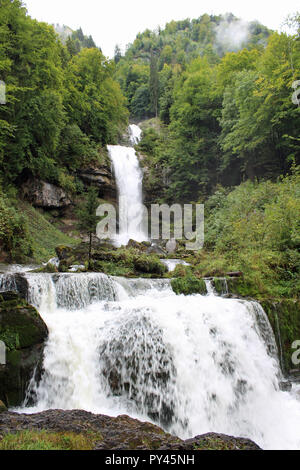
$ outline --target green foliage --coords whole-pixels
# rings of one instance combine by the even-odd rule
[[[7,197],[0,193],[0,249],[8,253],[11,260],[18,260],[22,261],[26,256],[28,257],[32,255],[32,242],[30,234],[28,220],[16,206],[16,201],[7,198]]]
[[[83,49],[80,53],[73,58],[68,65],[66,73],[66,96],[65,103],[68,114],[72,122],[76,123],[84,134],[92,137],[94,141],[103,144],[111,143],[116,140],[127,121],[128,114],[125,105],[125,100],[121,92],[119,85],[112,79],[113,69],[113,64],[107,61],[99,49]]]
[[[69,243],[73,244],[77,242],[66,235],[65,235],[56,228],[37,210],[26,203],[18,201],[0,194],[0,251],[6,253],[8,257],[7,261],[24,263],[29,262],[45,262],[55,255],[55,247],[61,243]]]
[[[167,24],[164,29],[153,31],[148,30],[138,34],[134,42],[128,46],[126,53],[123,57],[116,46],[115,59],[117,66],[116,76],[124,93],[128,99],[132,116],[136,118],[147,118],[160,114],[165,123],[169,124],[169,110],[173,100],[172,93],[174,86],[174,77],[183,71],[195,58],[206,57],[210,65],[217,64],[222,56],[228,51],[237,50],[230,45],[218,39],[218,27],[231,27],[233,23],[239,20],[232,15],[217,16],[205,14],[194,20],[173,21]],[[249,31],[248,39],[241,45],[250,49],[254,47],[261,48],[265,45],[270,32],[267,28],[257,22],[253,22],[248,25]],[[149,97],[147,103],[145,97]],[[167,77],[165,71],[168,70]]]
[[[282,353],[282,357],[280,356],[282,369],[286,375],[290,370],[296,368],[292,361],[292,356],[295,351],[292,347],[293,342],[299,337],[300,325],[300,300],[285,299],[278,302],[267,300],[261,302],[262,306],[267,314],[276,336],[277,343],[279,352]]]
[[[97,189],[91,186],[88,190],[87,194],[86,199],[77,209],[78,224],[78,228],[89,236],[90,243],[89,244],[89,249],[88,262],[90,267],[92,247],[92,236],[96,231],[97,223],[99,222],[99,218],[96,214],[97,209],[99,204],[98,198],[98,194]]]
[[[298,297],[300,292],[300,241],[299,237],[300,229],[300,167],[294,167],[292,175],[281,178],[276,184],[269,181],[258,183],[247,182],[228,193],[220,190],[208,200],[206,218],[205,251],[199,254],[199,259],[195,261],[199,273],[206,275],[221,275],[231,271],[242,271],[247,279],[248,285],[247,289],[249,295],[264,295]],[[216,269],[219,262],[219,272],[209,272],[212,268]]]
[[[150,80],[149,84],[150,98],[150,109],[153,114],[157,117],[158,115],[158,110],[159,88],[159,79],[158,74],[157,59],[154,54],[152,50],[151,52],[150,71]]]
[[[217,63],[210,60],[209,54],[186,63],[183,70],[174,68],[180,64],[165,64],[159,73],[160,87],[160,117],[167,126],[160,141],[150,143],[148,134],[144,133],[140,147],[153,163],[146,162],[151,171],[158,165],[161,171],[170,175],[163,191],[158,193],[158,198],[170,202],[189,202],[204,199],[215,191],[218,184],[225,186],[235,186],[248,179],[252,180],[266,178],[273,179],[289,172],[293,163],[300,164],[300,143],[299,138],[300,118],[299,107],[292,103],[292,83],[298,79],[297,72],[300,68],[300,42],[293,36],[275,33],[269,37],[268,44],[265,49],[258,46],[236,52],[229,52]],[[156,179],[152,178],[154,194],[156,191]],[[259,36],[259,29],[256,24],[255,30]]]
[[[22,202],[20,205],[20,211],[27,220],[29,236],[26,236],[26,240],[30,239],[31,252],[31,261],[40,262],[46,262],[51,258],[56,256],[55,248],[60,244],[69,245],[76,245],[78,241],[63,233],[50,221],[49,222],[43,213],[26,203]]]
[[[167,268],[160,260],[158,256],[154,255],[146,254],[132,248],[128,249],[121,248],[112,251],[110,250],[94,250],[93,255],[93,260],[91,264],[91,269],[111,275],[123,275],[131,277],[141,276],[144,277],[161,277],[167,273]]]
[[[5,182],[18,184],[20,180],[31,175],[59,184],[63,174],[76,171],[83,164],[97,159],[99,144],[113,143],[126,125],[128,115],[125,100],[120,90],[118,83],[113,80],[114,64],[105,59],[100,50],[96,48],[92,38],[84,36],[81,29],[73,33],[64,46],[52,26],[31,19],[19,0],[3,0],[1,4],[0,17],[0,79],[6,82],[7,104],[0,106],[0,176],[5,175]],[[70,186],[70,179],[64,186]]]
[[[77,211],[78,221],[79,219],[78,225],[81,230],[89,234],[91,233],[95,233],[97,224],[99,221],[99,217],[95,214],[99,204],[96,188],[90,187],[87,194],[85,201],[78,207]]]
[[[20,431],[13,434],[7,434],[2,437],[0,441],[0,450],[5,451],[3,450],[32,451],[32,450],[39,451],[64,451],[93,450],[97,442],[100,442],[104,439],[100,433],[90,431],[85,433],[61,432],[53,432],[40,430],[38,431],[30,431],[26,430],[24,431]]]
[[[187,270],[186,276],[172,279],[171,284],[173,291],[178,295],[188,295],[197,294],[206,295],[207,291],[205,283],[202,279],[197,278],[192,272],[191,270]]]
[[[61,136],[61,142],[59,150],[59,157],[60,161],[67,170],[73,172],[77,170],[87,163],[98,160],[99,156],[96,145],[83,133],[77,124],[67,125],[62,131]]]

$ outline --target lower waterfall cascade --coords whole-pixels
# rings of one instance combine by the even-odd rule
[[[71,274],[44,274],[22,273],[28,284],[28,301],[35,305],[49,328],[49,336],[44,353],[43,375],[39,384],[32,379],[24,405],[15,411],[25,413],[39,412],[48,409],[83,409],[91,412],[113,416],[127,414],[135,418],[156,423],[167,431],[184,438],[209,432],[215,432],[249,438],[265,449],[300,449],[300,403],[297,390],[283,393],[278,386],[282,378],[274,335],[266,315],[261,306],[256,302],[218,297],[210,287],[208,295],[175,296],[168,279],[125,279],[93,273]],[[11,274],[2,274],[0,278],[0,290],[16,288]]]

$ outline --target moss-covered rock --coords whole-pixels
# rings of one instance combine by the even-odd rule
[[[220,451],[228,450],[232,451],[245,450],[261,450],[257,444],[250,440],[245,438],[238,438],[221,434],[209,433],[207,434],[195,437],[195,438],[184,441],[188,444],[191,444],[195,450]]]
[[[184,277],[179,277],[171,281],[171,285],[174,292],[178,295],[182,294],[187,295],[197,294],[206,295],[207,291],[206,285],[204,280],[198,278],[189,271]]]
[[[216,292],[220,295],[224,295],[228,293],[228,283],[226,278],[214,278],[213,281],[213,285]]]
[[[69,246],[61,245],[59,246],[57,246],[55,250],[58,258],[61,260],[65,260],[66,259],[72,255],[74,251],[74,248]]]
[[[17,294],[10,293],[10,300],[3,300],[0,304],[0,340],[4,341],[8,349],[8,350],[23,349],[43,342],[48,332],[47,327],[35,308],[29,305],[25,300],[20,298]]]
[[[0,299],[0,340],[4,342],[6,346],[6,365],[0,367],[0,399],[8,406],[17,406],[21,404],[25,397],[26,390],[35,370],[38,373],[41,366],[44,342],[48,335],[48,330],[46,325],[35,308],[30,305],[23,299],[16,294],[17,293],[2,293]]]
[[[258,450],[259,448],[255,443],[247,439],[228,436],[212,433],[190,439],[185,441],[164,431],[159,427],[148,422],[142,422],[125,415],[114,417],[94,414],[78,410],[67,411],[57,410],[51,410],[31,415],[22,415],[10,412],[0,413],[0,435],[4,437],[0,443],[0,450],[49,450],[46,445],[52,444],[50,450],[57,450],[57,446],[61,450],[87,450],[91,449],[98,450],[165,450],[171,451],[220,450]],[[71,444],[76,444],[75,449]]]
[[[140,276],[145,277],[161,277],[167,273],[167,268],[160,260],[159,256],[147,252],[149,249],[149,242],[136,243],[132,239],[126,248],[116,248],[108,243],[101,243],[94,245],[92,252],[92,259],[90,263],[90,270],[97,272],[102,272],[109,275],[114,275],[132,277]],[[78,265],[87,265],[88,257],[88,245],[84,242],[74,248],[63,246],[56,247],[56,252],[60,260],[59,268],[59,272],[68,272],[71,266]]]
[[[108,250],[95,250],[92,255],[94,262],[91,266],[93,270],[100,271],[112,275],[125,275],[133,277],[146,275],[147,277],[149,276],[160,277],[167,273],[167,268],[160,260],[158,256],[144,253],[134,248]]]
[[[274,300],[265,300],[261,301],[261,304],[267,314],[275,335],[281,361],[281,365],[284,373],[288,374],[289,370],[300,367],[292,363],[292,356],[295,351],[292,347],[292,345],[296,340],[300,340],[300,300],[287,299],[278,301]]]
[[[144,255],[135,256],[133,260],[134,269],[138,272],[143,273],[158,274],[156,275],[161,276],[164,274],[168,271],[166,266],[162,263],[158,257],[152,255],[142,254]]]
[[[234,294],[240,297],[250,297],[259,299],[261,296],[261,292],[257,285],[253,284],[249,279],[242,277],[237,277],[235,278],[226,278],[229,293]]]

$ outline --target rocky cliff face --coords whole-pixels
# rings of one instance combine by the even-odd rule
[[[67,207],[73,203],[65,191],[61,188],[52,184],[48,183],[44,181],[33,178],[28,180],[22,185],[21,192],[22,197],[30,202],[34,207],[38,207],[46,209],[59,209]]]
[[[24,401],[29,383],[35,372],[38,376],[41,372],[44,343],[48,335],[48,330],[46,325],[34,307],[33,307],[15,293],[11,292],[0,293],[0,340],[6,345],[6,364],[0,365],[0,400],[7,406],[12,407],[21,405]]]
[[[97,187],[99,191],[99,197],[105,200],[109,200],[116,201],[117,197],[117,190],[115,180],[110,167],[109,164],[100,166],[91,165],[86,168],[81,170],[78,174],[84,185],[87,188],[92,185]]]

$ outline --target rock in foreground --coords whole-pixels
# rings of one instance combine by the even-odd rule
[[[200,436],[184,441],[165,432],[159,427],[147,422],[141,422],[126,416],[121,416],[114,418],[102,415],[95,415],[85,411],[76,410],[70,411],[50,410],[41,413],[30,415],[18,414],[10,412],[4,412],[0,414],[0,448],[5,439],[7,434],[13,434],[18,433],[18,443],[20,434],[26,431],[33,432],[36,440],[37,433],[42,432],[45,437],[45,431],[51,435],[55,433],[62,433],[89,436],[93,436],[93,442],[92,449],[97,450],[259,450],[258,446],[250,440],[231,437],[213,433]]]
[[[48,330],[46,325],[35,308],[27,303],[26,301],[13,292],[4,292],[0,294],[0,340],[5,344],[6,350],[6,359],[5,364],[0,365],[0,399],[5,405],[10,407],[19,406],[24,401],[29,383],[34,373],[39,376],[42,363],[44,343],[48,336]]]

